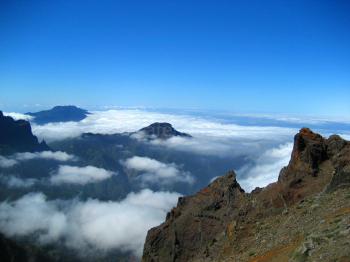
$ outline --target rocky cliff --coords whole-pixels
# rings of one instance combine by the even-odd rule
[[[350,261],[350,143],[335,135],[325,138],[304,127],[295,137],[292,155],[288,166],[281,170],[278,181],[263,188],[257,188],[250,193],[245,193],[236,180],[235,172],[231,171],[224,176],[217,179],[207,187],[192,196],[180,198],[177,206],[168,214],[165,222],[159,226],[149,230],[144,247],[143,261],[282,261]]]
[[[29,122],[24,120],[14,120],[13,118],[6,116],[0,111],[0,154],[8,154],[16,152],[31,152],[38,151],[49,150],[49,148],[44,141],[39,144],[37,137],[32,134],[31,126]]]

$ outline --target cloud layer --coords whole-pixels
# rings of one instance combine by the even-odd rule
[[[22,161],[26,161],[36,159],[48,159],[57,161],[61,162],[77,160],[76,159],[75,155],[71,155],[61,151],[44,151],[42,152],[33,152],[35,153],[29,152],[17,153],[8,157],[0,156],[0,167],[5,168],[11,167],[17,164]]]
[[[110,201],[106,202],[91,199],[83,202],[77,200],[65,201],[60,200],[48,201],[43,193],[33,193],[26,195],[14,202],[4,202],[0,204],[0,230],[9,237],[32,236],[41,244],[54,243],[60,241],[64,243],[67,247],[75,249],[81,254],[89,254],[95,250],[106,251],[116,248],[123,251],[130,251],[139,257],[142,253],[143,245],[148,229],[161,223],[164,219],[167,211],[176,204],[179,194],[167,192],[156,192],[146,189],[136,193],[131,193],[123,200],[119,202]]]
[[[15,112],[4,112],[2,113],[6,116],[9,116],[16,120],[25,120],[29,121],[29,120],[33,119],[33,117],[29,115],[19,113]]]
[[[0,156],[0,167],[3,168],[8,168],[13,166],[17,164],[19,162],[15,159],[13,159],[2,156]]]
[[[248,192],[252,190],[256,187],[263,187],[269,184],[277,181],[280,170],[289,163],[293,146],[293,143],[285,143],[287,144],[282,144],[275,148],[270,149],[265,152],[259,157],[255,160],[253,164],[247,165],[245,166],[237,172],[239,176],[243,178],[239,182],[244,189]]]
[[[33,124],[33,132],[40,138],[50,142],[51,141],[74,137],[76,137],[85,132],[108,134],[136,131],[155,122],[169,122],[178,130],[192,135],[193,139],[188,139],[181,137],[174,137],[167,140],[145,140],[138,136],[134,138],[153,145],[167,147],[173,150],[185,151],[203,155],[230,156],[253,154],[257,152],[262,152],[273,145],[274,146],[291,139],[298,129],[292,128],[269,126],[246,126],[229,123],[224,123],[217,120],[210,119],[189,115],[182,115],[165,113],[151,112],[143,110],[132,109],[117,109],[119,110],[95,111],[86,118],[79,122],[51,123],[44,125],[39,125]]]
[[[72,155],[65,153],[67,152],[58,151],[52,152],[54,151],[44,151],[42,152],[35,152],[33,153],[29,152],[19,153],[15,154],[15,158],[20,161],[35,159],[50,159],[58,161],[62,161],[62,162],[66,161],[70,161],[75,159],[76,157]]]
[[[63,184],[73,184],[84,185],[90,183],[99,182],[106,179],[110,178],[114,173],[114,172],[92,166],[78,167],[79,166],[60,165],[56,173],[50,179],[51,183],[58,185]]]
[[[21,178],[13,175],[9,175],[5,176],[6,175],[0,175],[0,182],[10,188],[28,188],[32,186],[36,183],[38,182],[38,180],[33,178]]]
[[[145,184],[156,184],[167,185],[172,184],[176,182],[181,182],[193,184],[194,180],[193,176],[188,172],[181,171],[177,165],[173,163],[168,164],[146,157],[135,156],[127,159],[121,163],[128,169],[136,171],[142,174],[138,178]]]
[[[86,132],[109,134],[127,132],[133,132],[138,130],[155,122],[169,122],[179,131],[188,133],[196,136],[201,135],[220,137],[231,137],[257,139],[266,138],[277,135],[279,137],[294,131],[295,129],[275,127],[264,127],[244,126],[233,124],[225,124],[214,120],[210,120],[199,117],[187,115],[180,115],[152,112],[134,109],[134,110],[121,109],[119,110],[95,111],[82,121],[78,122],[54,123],[43,125],[33,125],[33,132],[40,137],[49,141],[62,139],[70,137],[74,137]]]

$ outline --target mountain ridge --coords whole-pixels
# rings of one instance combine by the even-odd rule
[[[143,261],[315,261],[315,257],[323,256],[327,261],[327,256],[350,259],[350,251],[339,248],[350,241],[349,234],[343,233],[349,231],[350,209],[347,199],[350,195],[350,143],[335,135],[325,138],[307,128],[302,128],[294,138],[294,146],[289,164],[281,170],[277,181],[263,188],[257,188],[250,193],[246,193],[241,189],[234,172],[230,171],[224,176],[217,179],[196,194],[191,196],[180,198],[176,207],[169,212],[164,223],[159,226],[149,230],[144,247]],[[331,217],[333,222],[332,212],[339,213],[342,219],[336,222],[338,228],[334,229],[331,223],[326,223],[318,217]],[[331,241],[327,230],[336,230],[334,234],[344,234]],[[300,223],[293,224],[294,219]]]

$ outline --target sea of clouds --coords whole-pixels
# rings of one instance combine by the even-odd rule
[[[148,140],[138,133],[131,135],[136,139],[153,145],[166,147],[175,150],[191,152],[197,154],[230,157],[245,155],[257,164],[250,165],[236,171],[240,177],[244,178],[242,185],[248,192],[256,186],[262,187],[277,179],[279,171],[283,166],[287,164],[292,150],[291,145],[294,134],[298,132],[298,128],[293,127],[241,125],[233,123],[226,123],[209,118],[187,114],[179,114],[155,112],[137,109],[119,109],[117,110],[94,111],[83,120],[79,122],[51,123],[44,125],[33,125],[33,133],[40,138],[49,142],[62,139],[76,137],[86,132],[106,134],[129,132],[134,132],[155,122],[170,122],[175,129],[192,135],[192,138],[180,137],[175,137],[165,140],[158,139]],[[152,172],[145,171],[148,175],[144,176],[144,183],[148,179],[149,184],[157,177],[160,182],[165,180],[153,168]],[[183,176],[183,172],[177,172],[173,179],[192,181],[190,175]],[[284,154],[268,155],[284,146]],[[292,123],[296,122],[296,118],[289,118]],[[288,117],[283,120],[288,122]],[[317,119],[311,122],[316,123]]]
[[[60,242],[69,248],[73,248],[81,255],[91,254],[96,251],[105,251],[115,249],[128,252],[133,252],[136,256],[141,256],[144,242],[148,229],[158,225],[164,221],[166,214],[176,203],[180,194],[168,192],[155,192],[145,189],[137,193],[131,193],[121,201],[101,201],[92,199],[82,202],[77,199],[69,200],[48,200],[43,193],[30,193],[15,201],[7,201],[0,203],[0,230],[9,237],[34,237],[37,242],[45,245]]]
[[[45,151],[41,152],[27,152],[17,153],[13,155],[9,156],[1,156],[0,154],[0,167],[5,168],[11,167],[21,162],[36,159],[49,159],[63,162],[68,161],[72,161],[76,160],[76,157],[65,152],[58,151],[52,152],[54,151]]]
[[[183,114],[164,113],[135,109],[119,109],[117,110],[95,111],[80,122],[52,123],[44,125],[32,124],[33,133],[48,142],[76,137],[86,132],[105,134],[128,132],[134,132],[155,122],[170,122],[178,131],[191,134],[194,138],[176,137],[165,140],[148,140],[138,133],[132,135],[133,138],[153,146],[165,147],[171,150],[185,151],[200,155],[230,157],[245,155],[250,162],[237,171],[239,182],[247,192],[258,186],[262,187],[277,180],[280,169],[288,164],[293,144],[293,136],[300,129],[295,127],[247,125],[225,122],[206,117]],[[0,230],[8,236],[35,236],[37,242],[45,244],[59,241],[72,248],[83,251],[92,249],[107,250],[116,248],[123,251],[132,251],[137,257],[141,255],[144,240],[148,229],[163,222],[166,214],[176,203],[180,195],[176,192],[153,191],[146,189],[138,192],[132,192],[122,201],[102,201],[91,199],[84,202],[78,199],[66,200],[47,200],[45,195],[39,192],[30,193],[15,201],[6,201],[0,204]],[[163,184],[179,182],[196,183],[194,176],[174,163],[164,163],[148,157],[134,156],[127,159],[120,160],[126,171],[141,174],[138,177],[144,185],[155,183]],[[117,174],[107,170],[91,166],[81,167],[63,164],[50,176],[50,182],[55,185],[64,183],[81,184],[98,182]],[[22,153],[7,157],[0,156],[0,166],[6,168],[31,159],[54,159],[61,162],[74,161],[75,157],[64,152],[44,152],[40,153]],[[29,187],[38,181],[28,179],[24,180],[14,176],[5,181],[14,187]],[[31,119],[30,117],[16,113],[6,113],[18,119]],[[345,138],[349,138],[349,131],[341,132]]]

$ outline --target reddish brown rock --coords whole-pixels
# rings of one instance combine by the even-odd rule
[[[224,176],[220,177],[208,186],[193,196],[183,197],[179,198],[178,205],[168,214],[165,222],[160,226],[150,230],[147,237],[145,249],[147,254],[144,258],[145,261],[186,261],[195,257],[196,253],[190,252],[197,250],[205,253],[205,243],[215,242],[216,233],[225,231],[230,217],[238,215],[240,206],[245,200],[245,193],[236,180],[235,172],[231,171]]]
[[[272,221],[294,209],[296,205],[322,192],[334,191],[338,188],[350,186],[350,143],[337,136],[332,136],[327,139],[304,127],[295,137],[292,155],[288,166],[282,169],[277,182],[271,184],[264,188],[258,188],[249,194],[244,192],[236,180],[235,172],[231,171],[224,176],[217,179],[207,187],[192,196],[180,198],[177,206],[169,213],[165,222],[149,231],[144,248],[143,261],[223,261],[229,257],[228,261],[248,261],[246,252],[257,244],[257,240],[263,227],[257,226],[263,221]],[[269,241],[259,243],[259,251],[271,249],[274,243],[279,243],[282,247],[276,246],[272,254],[285,250],[291,251],[299,245],[302,238],[296,229],[292,240],[285,236],[275,240],[273,232]],[[299,219],[299,213],[296,215],[292,214],[290,219]],[[283,247],[284,242],[290,242],[289,249]],[[291,230],[300,225],[291,224]],[[286,236],[288,236],[288,228],[286,228]],[[277,220],[278,224],[284,221]],[[280,254],[285,259],[285,254]],[[248,256],[253,256],[254,252]]]

